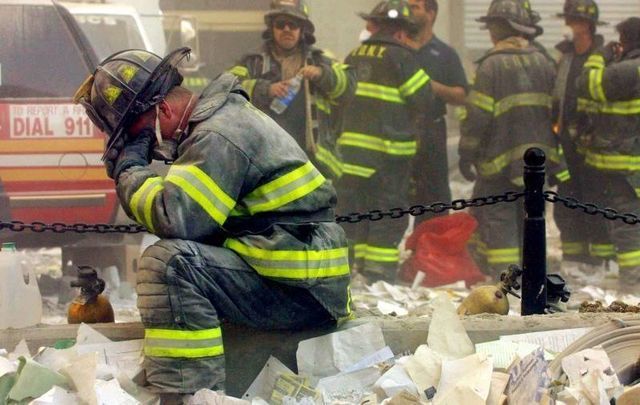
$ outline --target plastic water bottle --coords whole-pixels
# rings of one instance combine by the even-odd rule
[[[271,110],[278,114],[282,114],[289,106],[300,90],[302,83],[303,76],[299,74],[290,80],[288,91],[284,97],[280,98],[274,98],[270,106]]]
[[[13,243],[3,243],[0,252],[0,330],[8,328],[23,328],[37,325],[41,321],[42,313],[42,302],[35,272],[32,268],[25,272],[20,262],[18,254]]]

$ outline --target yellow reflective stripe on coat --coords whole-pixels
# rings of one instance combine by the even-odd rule
[[[635,250],[637,251],[633,251],[622,253],[617,254],[617,261],[620,268],[626,268],[640,266],[640,250]]]
[[[259,187],[246,196],[242,201],[248,209],[250,214],[272,211],[304,197],[308,195],[324,184],[326,180],[310,161],[298,168],[266,184]]]
[[[399,93],[404,97],[409,97],[416,93],[423,87],[431,80],[428,74],[422,69],[420,69],[406,82],[398,88]]]
[[[246,80],[242,81],[242,86],[249,96],[250,98],[254,98],[253,97],[254,90],[257,82],[257,79],[252,79],[250,80]]]
[[[599,103],[595,101],[583,98],[578,98],[577,101],[577,111],[579,112],[592,113],[598,113],[600,109],[600,103]]]
[[[602,85],[604,74],[604,69],[592,69],[589,73],[589,91],[593,100],[604,102],[602,101],[607,101],[603,86]]]
[[[139,189],[133,194],[129,204],[129,208],[138,222],[138,223],[143,224],[152,233],[154,232],[152,212],[153,202],[157,194],[164,189],[163,182],[161,177],[151,177],[145,181]]]
[[[367,245],[365,253],[365,260],[377,262],[388,263],[398,262],[400,257],[400,253],[398,248],[386,248]]]
[[[598,103],[599,108],[599,112],[603,114],[618,115],[636,115],[640,114],[640,99],[636,99],[627,101],[608,102]]]
[[[513,162],[522,160],[522,157],[528,149],[534,147],[541,148],[545,151],[548,160],[557,163],[561,160],[560,159],[558,152],[555,148],[551,148],[538,144],[524,144],[510,150],[489,161],[483,162],[478,165],[479,174],[484,177],[489,177],[499,173]]]
[[[218,184],[203,171],[196,166],[191,166],[173,165],[170,170],[165,180],[177,186],[199,205],[213,219],[220,225],[223,225],[236,204],[234,200],[222,190]]]
[[[224,354],[221,329],[219,328],[213,328],[215,329],[191,331],[183,330],[149,329],[145,329],[144,352],[146,356],[154,357],[175,358],[187,358],[191,359],[220,356]]]
[[[400,104],[405,104],[405,101],[402,97],[399,90],[395,88],[376,84],[372,83],[361,82],[357,83],[356,96],[376,99],[388,102]]]
[[[414,156],[417,152],[417,141],[412,141],[400,142],[387,140],[376,136],[349,132],[344,132],[338,140],[338,145],[355,147],[379,152],[391,155],[400,156]]]
[[[591,151],[587,151],[585,159],[586,164],[596,168],[605,170],[628,171],[636,171],[640,170],[640,156],[616,155],[609,155],[599,154]]]
[[[238,65],[233,67],[232,67],[228,72],[233,74],[242,80],[242,79],[246,79],[249,75],[249,71],[247,67]]]
[[[563,170],[555,175],[555,176],[559,182],[563,183],[570,180],[571,179],[571,175],[569,170]]]
[[[315,99],[315,103],[318,109],[328,115],[331,114],[332,109],[330,104],[329,101],[321,97],[316,97]]]
[[[343,163],[343,173],[346,174],[366,178],[371,178],[376,172],[376,170],[372,168],[356,165],[347,163]]]
[[[354,247],[354,254],[355,258],[363,258],[366,256],[367,244],[356,244]]]
[[[495,109],[494,113],[496,117],[498,117],[514,108],[521,107],[538,107],[551,108],[552,104],[552,98],[550,95],[543,93],[520,93],[503,98],[495,104]]]
[[[477,107],[485,111],[493,114],[495,110],[495,102],[494,98],[480,92],[473,90],[468,94],[467,103]]]
[[[273,278],[292,279],[301,280],[345,276],[350,274],[348,247],[325,250],[288,251],[268,250],[249,246],[237,239],[228,239],[224,245],[235,252],[262,276]]]
[[[322,163],[330,169],[336,177],[340,177],[343,173],[342,162],[333,154],[328,150],[321,146],[318,146],[318,150],[315,156],[318,161]]]
[[[605,61],[603,55],[593,54],[588,59],[584,66],[586,68],[591,68],[600,69],[605,67]]]
[[[334,73],[336,77],[336,84],[332,91],[328,94],[331,99],[336,99],[343,95],[347,88],[348,81],[345,69],[348,66],[337,62],[332,64],[331,68]]]
[[[577,255],[584,254],[587,252],[586,245],[585,243],[577,242],[562,242],[562,250],[563,254],[568,255]]]
[[[519,263],[520,259],[520,248],[507,248],[505,249],[487,249],[485,252],[486,257],[489,264],[514,264]]]
[[[611,258],[616,256],[616,247],[612,244],[590,244],[590,255],[594,257],[603,258]]]

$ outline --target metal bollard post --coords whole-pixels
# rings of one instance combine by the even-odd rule
[[[524,316],[545,313],[547,302],[547,281],[545,203],[543,189],[545,182],[545,165],[546,157],[544,152],[538,148],[531,148],[524,154],[525,167],[524,172],[525,194],[525,215],[524,226],[522,292],[521,314]]]

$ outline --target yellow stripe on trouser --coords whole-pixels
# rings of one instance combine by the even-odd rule
[[[385,248],[366,245],[365,260],[370,261],[386,263],[391,263],[399,261],[399,249],[395,248]]]
[[[422,69],[420,69],[406,82],[402,85],[398,89],[400,93],[404,98],[409,97],[414,94],[427,84],[430,80],[429,75]]]
[[[565,170],[556,174],[555,177],[561,182],[565,182],[571,179],[571,175],[569,170]]]
[[[221,330],[219,327],[214,329],[191,331],[182,330],[150,329],[145,329],[144,354],[151,357],[180,358],[186,358],[193,359],[197,358],[216,357],[224,354]]]
[[[577,242],[563,242],[562,244],[562,248],[563,254],[568,255],[578,255],[585,254],[586,252],[586,245],[585,243]]]
[[[618,259],[617,261],[620,268],[627,268],[640,266],[640,250],[636,251],[621,253],[618,254]]]
[[[317,160],[325,165],[333,172],[336,177],[341,177],[343,173],[342,162],[333,154],[328,150],[322,147],[323,146],[318,146],[318,150],[315,156]]]
[[[388,102],[400,104],[405,104],[405,101],[402,97],[399,90],[395,88],[376,84],[372,83],[362,82],[358,82],[356,90],[356,96],[376,99]]]
[[[154,232],[152,211],[153,203],[155,196],[164,189],[163,185],[162,178],[158,177],[153,177],[146,180],[138,190],[133,195],[129,204],[129,208],[139,223],[145,225],[150,232]]]
[[[228,239],[224,245],[235,252],[262,276],[276,278],[304,280],[310,279],[336,277],[348,275],[350,271],[348,260],[348,247],[325,250],[291,251],[275,251],[249,246],[236,239]]]
[[[474,90],[470,92],[470,93],[467,99],[468,103],[481,109],[485,111],[493,114],[495,110],[495,102],[494,98],[480,92]]]
[[[360,259],[365,258],[366,254],[367,246],[366,244],[358,244],[354,246],[354,254],[355,258]]]
[[[510,111],[511,109],[519,107],[535,107],[552,108],[552,99],[550,95],[543,93],[520,93],[503,98],[495,104],[495,116],[498,117]]]
[[[343,163],[343,173],[346,174],[366,178],[370,178],[376,173],[375,169],[362,166],[355,165],[347,163]]]
[[[301,198],[306,196],[324,184],[326,180],[310,161],[300,167],[264,185],[259,187],[242,200],[252,215],[258,213],[272,211]]]
[[[349,132],[343,132],[338,141],[338,145],[343,146],[348,146],[371,150],[395,156],[414,156],[417,151],[417,141],[408,141],[404,142],[392,141],[376,136]]]
[[[587,151],[585,159],[586,164],[599,169],[608,170],[613,170],[636,171],[640,170],[640,156],[618,155],[605,155],[590,151]]]
[[[220,225],[224,224],[229,214],[237,203],[221,189],[219,185],[204,172],[196,166],[184,166],[174,165],[171,168],[165,180],[175,185],[181,189],[192,199],[201,206],[204,211]]]
[[[510,150],[501,155],[498,156],[492,160],[480,163],[478,169],[481,176],[488,177],[495,175],[499,173],[510,164],[515,161],[520,161],[527,150],[532,147],[542,147],[547,155],[547,160],[558,163],[560,160],[558,152],[555,148],[543,147],[543,145],[537,144],[524,144]]]
[[[590,254],[592,257],[605,258],[611,258],[616,256],[616,250],[614,245],[610,244],[590,244]]]
[[[520,248],[507,248],[505,249],[486,249],[485,253],[487,257],[487,262],[490,264],[514,264],[519,263],[520,259]]]

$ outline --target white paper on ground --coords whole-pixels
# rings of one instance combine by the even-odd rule
[[[97,398],[97,403],[100,405],[138,405],[141,403],[121,388],[117,380],[104,381],[102,380],[95,380],[95,391]]]
[[[17,361],[20,357],[24,357],[26,359],[31,359],[32,357],[29,350],[28,346],[25,340],[23,339],[18,343],[13,352],[9,353],[8,355],[8,359],[12,361]]]
[[[442,366],[442,373],[436,396],[433,401],[434,405],[464,404],[465,405],[485,405],[487,399],[490,391],[493,372],[493,363],[491,358],[482,354],[474,354],[467,357],[456,360],[443,361]]]
[[[48,347],[41,351],[34,359],[40,364],[54,371],[58,371],[69,364],[78,357],[76,346],[66,349],[57,349]]]
[[[251,402],[220,394],[216,392],[206,389],[204,389],[197,392],[194,396],[188,400],[188,405],[250,405]]]
[[[418,388],[420,393],[422,393],[427,389],[433,387],[438,387],[441,375],[442,361],[441,357],[426,345],[420,345],[417,349],[414,355],[409,357],[404,366],[405,369]]]
[[[13,362],[3,357],[0,357],[0,377],[8,373],[15,372],[17,369],[17,365]]]
[[[392,359],[394,355],[390,348],[387,346],[382,349],[370,355],[365,357],[356,363],[351,366],[346,368],[343,373],[348,373],[359,370],[367,368],[386,361]]]
[[[597,387],[600,384],[608,397],[606,400],[607,404],[611,397],[622,392],[622,387],[609,358],[606,352],[600,347],[592,349],[588,349],[568,356],[562,359],[562,366],[563,370],[569,379],[570,387],[582,391],[585,396],[591,399],[594,403],[598,403],[602,401],[602,391]]]
[[[500,341],[524,342],[534,344],[542,347],[543,349],[553,353],[560,353],[577,340],[593,330],[593,328],[577,328],[571,329],[530,333],[525,334],[501,336]]]
[[[159,397],[135,383],[122,371],[118,370],[116,376],[121,388],[143,405],[156,405],[159,401]]]
[[[434,300],[433,307],[434,310],[429,328],[428,340],[427,342],[429,347],[444,359],[453,360],[467,357],[475,353],[475,347],[468,336],[460,318],[457,313],[455,307],[445,294],[441,294]]]
[[[367,356],[377,352],[386,346],[380,325],[368,323],[356,327],[300,342],[296,353],[297,363],[300,374],[310,378],[314,384],[321,378],[339,374]]]
[[[94,386],[96,381],[97,353],[90,352],[79,356],[68,365],[60,369],[60,373],[66,376],[70,380],[78,395],[83,401],[90,405],[94,405],[97,403],[96,392]]]
[[[540,347],[539,345],[523,342],[501,341],[495,341],[478,344],[476,344],[476,352],[492,356],[494,364],[494,369],[499,370],[507,370],[513,363],[516,358],[522,359],[527,356]]]
[[[251,385],[242,397],[244,399],[249,399],[257,397],[264,398],[270,398],[274,388],[276,381],[281,374],[295,374],[287,367],[275,357],[271,356],[268,360],[263,368]]]
[[[375,387],[380,389],[385,393],[387,397],[393,397],[401,392],[406,391],[414,395],[419,395],[418,389],[413,381],[404,368],[403,364],[407,362],[407,356],[398,360],[396,364],[376,381]]]
[[[509,382],[510,374],[495,372],[492,375],[491,386],[489,396],[487,400],[487,405],[501,405],[506,397],[504,393]]]
[[[29,403],[29,405],[78,405],[81,401],[77,394],[56,386],[55,386],[42,396],[36,399]]]
[[[76,340],[76,346],[82,345],[111,343],[112,341],[102,334],[86,324],[82,323],[78,329]]]
[[[374,385],[381,375],[380,370],[376,367],[371,367],[348,373],[341,374],[321,379],[317,385],[316,390],[322,392],[326,404],[330,404],[335,402],[346,403],[360,403],[363,398],[373,392]]]
[[[535,351],[520,361],[513,364],[508,371],[510,375],[510,380],[506,391],[510,402],[515,404],[526,403],[538,403],[541,399],[549,383],[548,368],[548,363],[545,361],[543,348],[540,348]]]
[[[392,315],[397,317],[401,317],[409,315],[409,311],[399,304],[386,301],[380,300],[377,305],[377,309],[384,315]]]
[[[60,374],[52,371],[32,360],[21,357],[19,360],[20,364],[18,368],[17,379],[8,394],[8,399],[13,401],[20,402],[26,399],[37,398],[47,393],[54,386],[62,386],[66,388],[68,383],[67,378]]]
[[[80,355],[94,352],[98,354],[97,360],[99,364],[105,364],[116,368],[123,371],[132,379],[139,373],[141,367],[143,340],[133,340],[129,341],[114,342],[102,344],[90,344],[78,346],[77,350]]]

